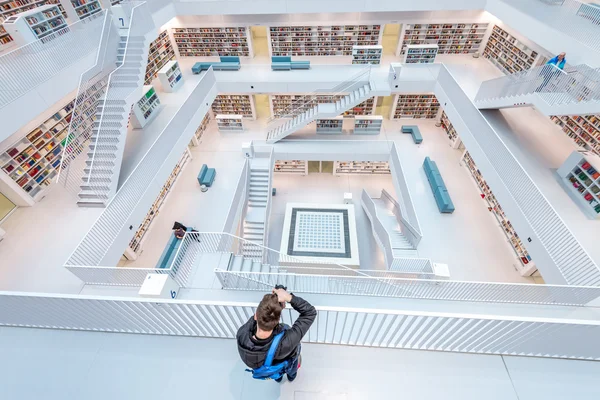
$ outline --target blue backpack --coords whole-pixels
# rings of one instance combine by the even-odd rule
[[[287,360],[275,365],[272,365],[278,346],[285,332],[285,330],[275,336],[271,344],[264,364],[260,367],[256,369],[246,369],[246,371],[251,372],[254,379],[267,380],[271,379],[276,380],[282,378],[288,365],[288,361]]]

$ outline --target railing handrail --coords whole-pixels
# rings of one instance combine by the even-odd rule
[[[314,99],[321,94],[326,93],[334,93],[333,97],[342,93],[344,93],[344,89],[346,89],[357,83],[360,78],[364,75],[370,75],[371,68],[370,64],[368,67],[364,68],[358,73],[354,75],[350,78],[330,89],[320,89],[304,96],[303,101],[300,105],[296,104],[292,104],[284,109],[284,113],[277,116],[274,113],[267,121],[267,125],[268,125],[277,120],[284,118],[289,118],[297,115],[296,111],[303,110],[305,106],[311,104]],[[291,112],[287,111],[291,109]]]
[[[98,140],[100,139],[106,106],[107,97],[110,89],[114,74],[118,72],[123,66],[127,60],[130,40],[136,9],[146,3],[145,1],[130,1],[129,4],[133,5],[130,16],[128,31],[128,38],[125,44],[125,49],[123,55],[123,59],[120,65],[112,71],[109,75],[107,83],[107,88],[104,94],[104,97],[101,104],[103,110],[100,116],[97,129],[97,134],[96,136],[88,173],[86,182],[88,186],[93,175],[94,164],[97,150],[98,148]],[[137,89],[132,89],[128,96],[136,90]]]

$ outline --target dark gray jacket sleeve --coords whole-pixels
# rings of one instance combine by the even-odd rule
[[[317,310],[309,303],[300,297],[293,295],[291,303],[292,308],[300,314],[294,323],[292,327],[287,330],[280,345],[282,355],[291,354],[299,345],[303,337],[308,331],[317,316]]]

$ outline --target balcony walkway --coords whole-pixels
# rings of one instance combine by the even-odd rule
[[[565,399],[591,400],[600,398],[600,388],[595,381],[600,374],[600,363],[535,358],[491,356],[404,350],[393,350],[326,345],[303,345],[303,366],[294,384],[255,381],[244,370],[233,340],[174,337],[12,328],[1,327],[0,332],[0,345],[3,398],[18,400],[38,398],[50,399],[126,399],[135,400],[208,398],[213,399],[252,399],[341,400],[382,398],[432,400],[446,399],[477,400],[510,400]]]

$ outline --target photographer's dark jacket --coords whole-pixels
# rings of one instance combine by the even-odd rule
[[[299,297],[293,294],[291,305],[300,315],[291,327],[280,323],[273,331],[270,337],[266,339],[259,339],[254,336],[257,330],[257,324],[253,316],[237,332],[237,338],[238,350],[243,362],[250,368],[255,369],[263,365],[271,343],[275,335],[279,334],[286,327],[287,329],[280,343],[276,353],[274,363],[279,363],[285,360],[291,359],[297,357],[298,347],[303,337],[308,331],[315,319],[317,314],[316,310],[310,303]]]

